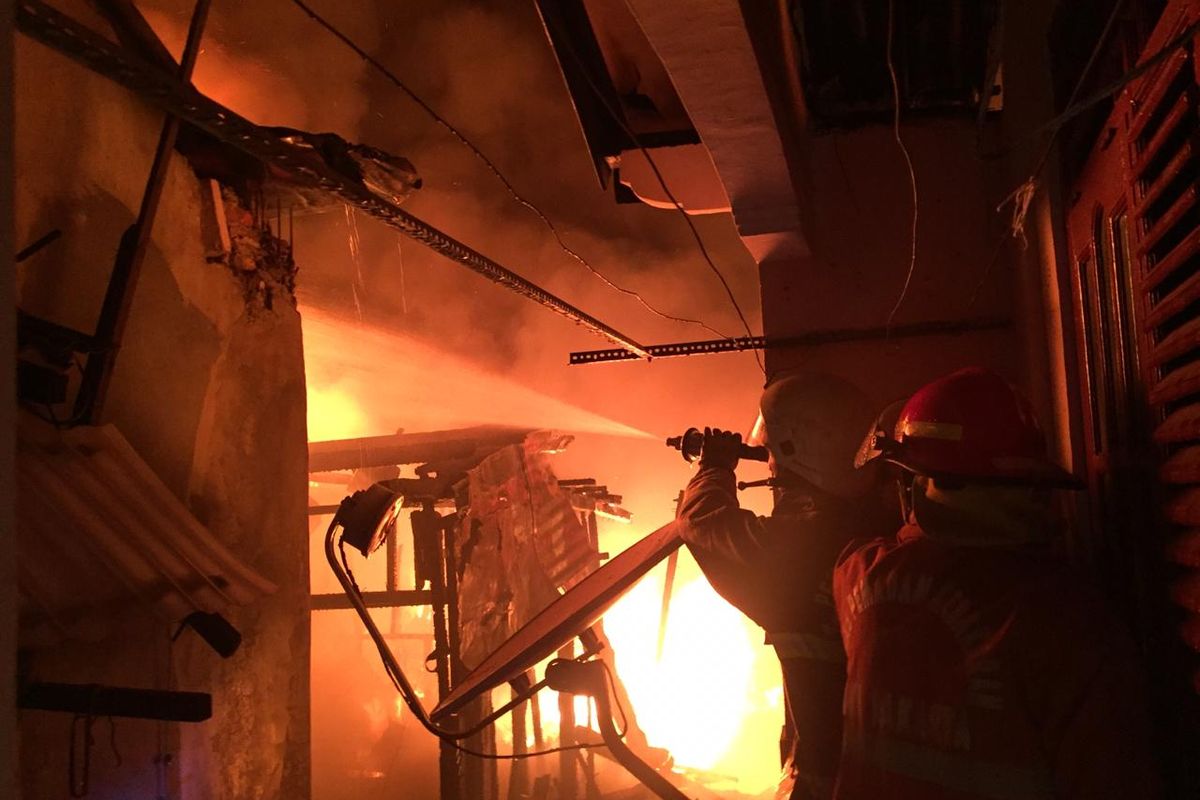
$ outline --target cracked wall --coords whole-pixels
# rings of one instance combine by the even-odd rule
[[[208,257],[200,231],[205,186],[178,155],[172,162],[103,419],[116,425],[163,481],[226,546],[279,587],[276,593],[228,615],[244,638],[235,656],[224,662],[190,631],[169,647],[167,623],[133,611],[119,620],[119,635],[93,644],[66,641],[25,653],[23,671],[32,679],[213,692],[214,716],[208,723],[163,729],[151,722],[118,719],[114,731],[121,764],[110,751],[106,723],[96,725],[90,798],[145,796],[200,798],[305,798],[309,792],[308,711],[308,570],[306,544],[306,457],[305,396],[300,320],[285,281],[263,285]],[[16,241],[34,240],[51,228],[61,228],[63,238],[22,265],[16,279],[21,309],[89,333],[93,329],[119,238],[136,214],[162,119],[159,113],[114,85],[26,38],[17,37]],[[59,797],[65,793],[70,717],[25,711],[20,718],[22,784],[25,797]],[[173,755],[166,771],[160,770],[163,752]]]

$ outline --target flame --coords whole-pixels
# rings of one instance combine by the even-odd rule
[[[705,579],[699,575],[674,589],[661,661],[656,659],[662,580],[645,579],[609,611],[603,622],[612,645],[618,672],[627,689],[639,724],[651,744],[669,749],[677,765],[708,773],[734,776],[739,792],[755,794],[771,787],[778,775],[778,733],[782,718],[778,666],[773,653],[762,644],[762,631],[713,591]]]
[[[729,789],[744,795],[769,794],[779,774],[778,737],[783,715],[778,661],[764,644],[762,631],[713,591],[685,550],[680,557],[661,660],[656,658],[664,568],[655,569],[609,611],[603,620],[619,676],[628,692],[632,714],[651,745],[669,750],[679,768],[701,773],[695,776],[714,790]],[[304,312],[310,441],[380,434],[405,423],[417,431],[484,422],[533,421],[547,418],[558,429],[591,431],[614,437],[645,438],[645,433],[524,388],[518,384],[435,352],[431,348],[365,325],[350,325],[307,307]],[[545,747],[557,744],[560,720],[558,695],[545,690],[537,696]],[[601,532],[603,551],[618,552],[646,531],[634,526],[605,523]],[[589,699],[575,698],[576,725],[586,727],[593,714]],[[626,473],[627,448],[621,447],[621,463],[593,464],[599,474]],[[511,717],[497,722],[497,739],[504,748],[512,745]],[[638,487],[648,495],[670,497],[678,490],[671,478],[654,492],[654,486]],[[373,706],[368,712],[374,726],[384,719],[389,706]],[[439,378],[436,388],[426,379],[436,362]],[[498,689],[494,704],[507,702],[507,691]],[[408,609],[417,618],[428,616],[425,607]],[[397,720],[405,713],[397,698],[393,712]],[[535,747],[533,730],[528,726],[527,748]],[[399,409],[408,418],[391,418]],[[383,369],[391,380],[378,380]],[[534,670],[542,675],[545,663]]]
[[[346,391],[335,386],[330,388],[324,389],[310,383],[307,389],[307,424],[309,441],[321,441],[360,437],[379,432],[371,430],[366,415],[357,401]]]

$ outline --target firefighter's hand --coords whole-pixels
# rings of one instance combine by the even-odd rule
[[[742,439],[740,434],[706,427],[699,462],[702,467],[714,467],[734,469],[739,461]]]

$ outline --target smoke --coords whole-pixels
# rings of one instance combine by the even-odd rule
[[[623,497],[636,523],[604,532],[603,548],[615,552],[672,517],[675,495],[690,476],[687,466],[656,439],[707,424],[746,432],[756,412],[763,377],[751,353],[568,367],[570,351],[611,347],[607,341],[447,260],[370,217],[338,214],[296,219],[296,255],[310,397],[310,440],[444,428],[483,422],[549,427],[583,434],[554,464],[561,477],[593,477]],[[403,4],[313,2],[314,7],[383,62],[487,154],[524,196],[550,216],[566,242],[617,283],[629,287],[669,314],[701,319],[731,336],[744,334],[720,284],[703,261],[682,218],[641,204],[621,205],[599,185],[574,110],[533,4],[494,0],[411,0]],[[398,90],[288,2],[215,4],[196,78],[199,88],[256,122],[334,132],[411,159],[425,183],[406,209],[643,343],[713,338],[705,329],[656,317],[631,298],[614,291],[565,253],[535,214],[514,200],[484,164]],[[727,215],[693,219],[756,329],[759,323],[757,272]],[[141,5],[168,45],[177,49],[185,33],[191,0],[158,0]],[[337,743],[342,733],[318,727],[355,725],[339,700],[314,691],[314,742]],[[777,719],[738,741],[761,752],[773,752]],[[314,688],[350,668],[322,661],[314,650]],[[766,493],[743,499],[762,512],[769,503]],[[685,558],[679,581],[699,576],[694,564]],[[313,773],[334,780],[325,758]],[[353,669],[378,677],[368,658]],[[323,568],[314,560],[314,582]]]
[[[313,42],[313,23],[288,2],[213,2],[192,81],[200,91],[259,124],[285,126],[316,131],[333,131],[354,140],[367,107],[368,97],[360,85],[366,66],[354,55],[324,42]],[[176,59],[180,57],[195,0],[144,0],[136,4]],[[347,19],[348,32],[369,49],[379,44],[381,31],[373,22],[381,4],[368,0],[355,3],[358,23]]]
[[[673,315],[698,318],[731,335],[744,333],[717,280],[705,265],[679,215],[637,204],[620,205],[598,184],[582,133],[533,3],[492,0],[420,0],[398,4],[315,2],[314,7],[383,62],[493,160],[520,192],[552,218],[566,242],[612,279]],[[351,258],[349,225],[343,214],[297,219],[296,246],[301,300],[308,305],[404,334],[547,394],[656,435],[707,422],[742,429],[752,416],[762,378],[750,354],[567,368],[568,352],[612,345],[550,311],[492,284],[377,221],[358,214],[359,260]],[[481,161],[398,90],[292,4],[214,3],[196,73],[198,87],[257,122],[328,131],[411,158],[425,181],[407,209],[643,343],[712,337],[702,328],[663,320],[607,286],[562,250],[536,215],[515,201]],[[694,218],[754,326],[758,326],[757,273],[727,216]],[[171,49],[181,48],[192,6],[191,0],[154,0],[139,5]]]

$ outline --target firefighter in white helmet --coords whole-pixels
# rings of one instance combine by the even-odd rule
[[[769,384],[761,398],[761,413],[748,442],[768,447],[776,506],[768,518],[739,508],[734,471],[742,444],[739,434],[706,428],[698,471],[685,490],[679,512],[682,536],[715,590],[766,630],[766,641],[775,647],[782,667],[787,715],[781,747],[791,798],[829,798],[837,769],[841,735],[841,705],[845,676],[845,658],[831,596],[832,567],[839,554],[852,538],[894,531],[897,520],[886,515],[871,475],[854,469],[855,453],[875,414],[865,395],[851,383],[828,374],[794,374]]]

